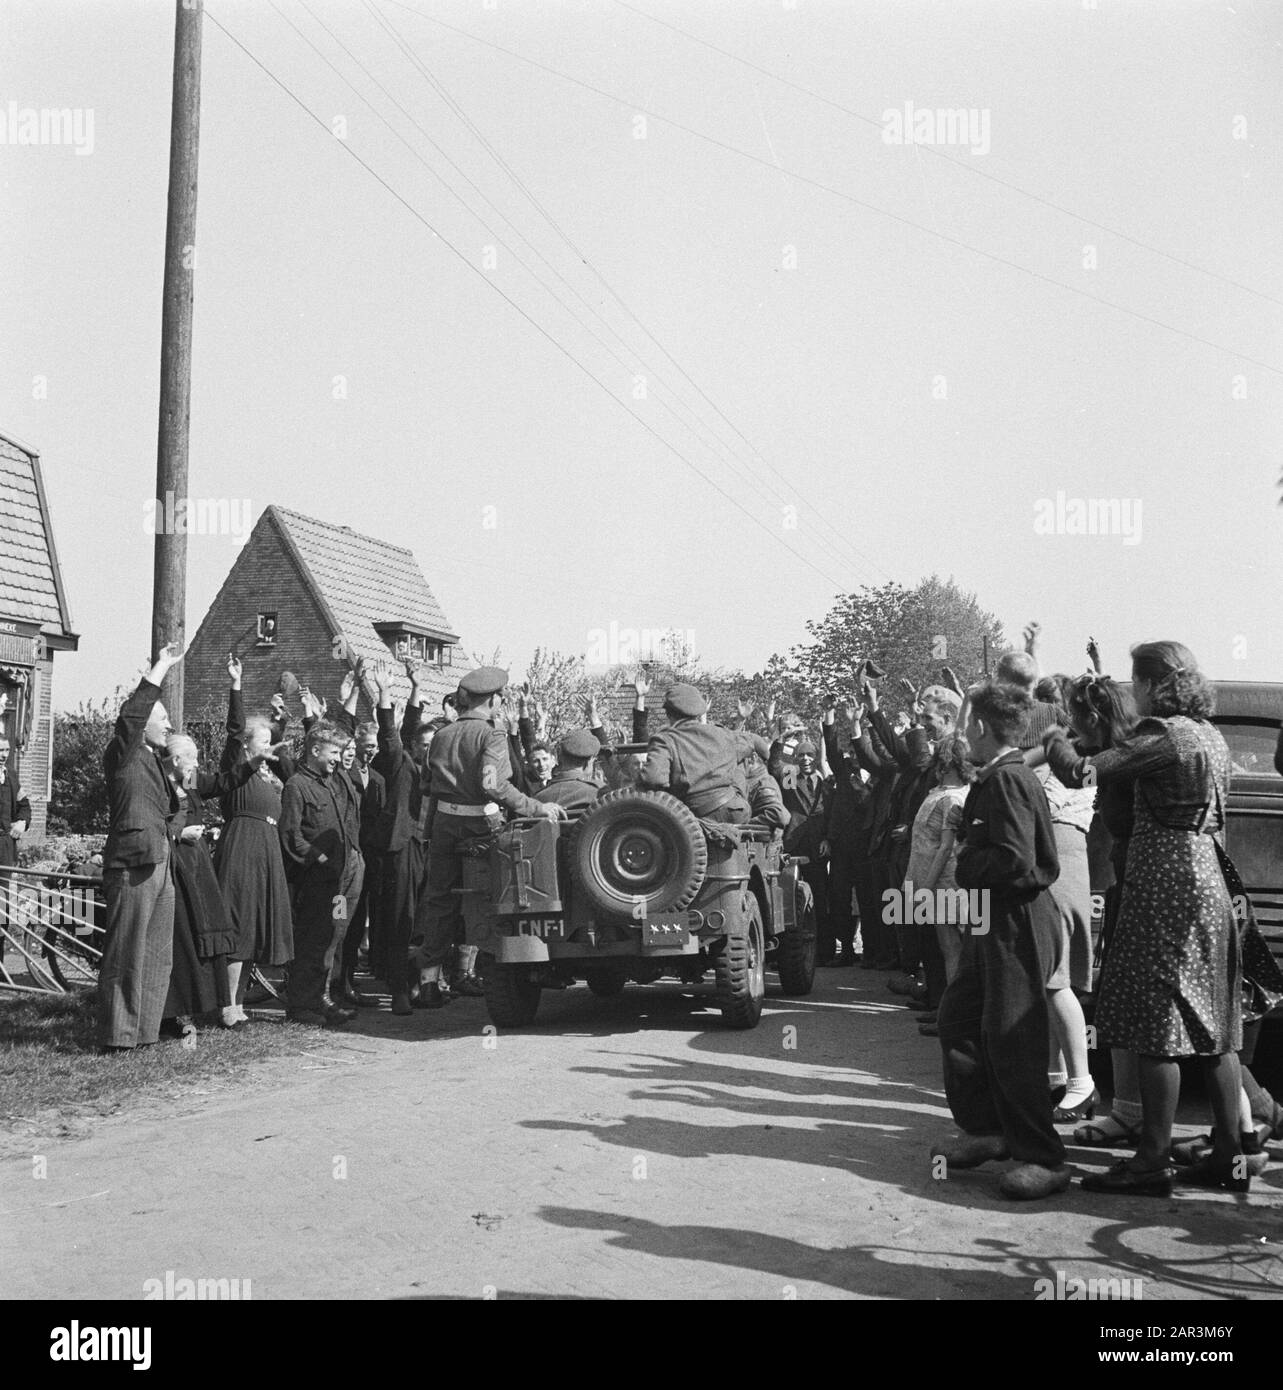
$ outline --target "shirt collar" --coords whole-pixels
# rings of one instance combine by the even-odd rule
[[[988,780],[997,769],[1002,766],[1024,761],[1023,755],[1020,749],[1015,748],[992,759],[979,770],[976,777],[977,782]]]
[[[478,708],[476,709],[469,709],[465,711],[458,716],[459,720],[480,720],[488,723],[492,722],[490,714],[484,710]]]

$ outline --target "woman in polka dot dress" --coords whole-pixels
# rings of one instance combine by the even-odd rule
[[[1133,647],[1133,690],[1140,721],[1130,739],[1085,761],[1087,781],[1134,783],[1134,823],[1119,913],[1102,974],[1095,1019],[1103,1043],[1139,1054],[1143,1123],[1137,1154],[1104,1174],[1083,1179],[1087,1189],[1165,1195],[1171,1191],[1171,1133],[1180,1088],[1178,1058],[1199,1057],[1215,1117],[1217,1146],[1204,1162],[1181,1171],[1182,1181],[1242,1192],[1251,1183],[1241,1156],[1238,1105],[1240,1079],[1237,1052],[1242,1044],[1241,981],[1238,927],[1217,844],[1223,837],[1230,759],[1225,742],[1210,720],[1214,697],[1190,650],[1175,642],[1155,642]]]

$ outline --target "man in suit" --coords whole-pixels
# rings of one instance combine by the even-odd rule
[[[106,934],[98,987],[98,1041],[103,1052],[122,1052],[157,1043],[173,960],[174,902],[171,855],[179,798],[162,760],[172,726],[159,694],[166,673],[182,658],[176,644],[167,644],[120,712],[103,760],[109,801],[109,830],[103,853],[103,881],[106,900]]]
[[[603,788],[595,777],[595,760],[601,750],[601,743],[587,729],[578,729],[567,734],[559,744],[555,769],[548,783],[534,795],[536,800],[542,803],[555,802],[564,807],[571,817],[580,817],[594,805]]]

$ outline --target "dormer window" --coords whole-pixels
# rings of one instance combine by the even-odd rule
[[[445,640],[443,636],[412,624],[401,622],[375,623],[376,629],[399,661],[411,661],[443,668],[452,664],[452,643]]]

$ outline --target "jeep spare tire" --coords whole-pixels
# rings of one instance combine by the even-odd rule
[[[707,845],[700,823],[688,807],[668,793],[621,789],[601,796],[584,820],[576,827],[570,849],[570,868],[576,887],[582,893],[594,914],[608,919],[631,920],[683,910],[693,902],[705,879],[708,857]]]

